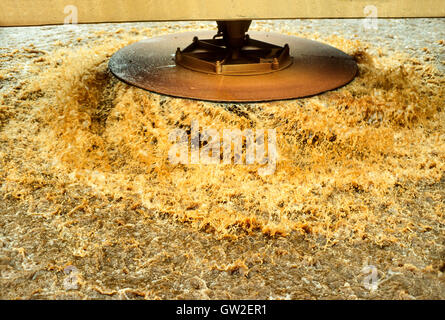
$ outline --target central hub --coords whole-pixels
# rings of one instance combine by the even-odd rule
[[[284,69],[292,64],[292,58],[289,53],[289,47],[287,44],[282,47],[265,42],[252,39],[246,34],[251,24],[251,20],[240,20],[236,21],[217,21],[218,29],[218,33],[211,39],[201,39],[194,37],[193,42],[182,51],[179,47],[176,52],[175,59],[176,64],[188,69],[209,74],[234,75],[254,75],[270,73]]]

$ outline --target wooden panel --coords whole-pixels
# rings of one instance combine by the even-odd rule
[[[363,18],[371,14],[371,11],[365,13],[364,8],[373,4],[378,10],[378,17],[445,17],[445,0],[439,0],[223,0],[219,1],[211,0],[1,0],[0,26],[63,24],[65,20],[75,16],[71,16],[73,5],[77,10],[78,23],[138,21],[210,20],[249,19],[330,18]]]

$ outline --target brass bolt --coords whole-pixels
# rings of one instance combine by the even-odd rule
[[[219,61],[216,61],[216,66],[215,71],[217,74],[221,74],[222,72],[222,68],[221,61],[217,60]]]
[[[273,70],[275,70],[279,69],[279,62],[277,58],[273,58],[272,67]]]

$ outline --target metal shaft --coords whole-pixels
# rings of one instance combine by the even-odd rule
[[[239,54],[240,49],[245,45],[246,36],[246,32],[247,32],[251,24],[252,20],[237,20],[233,21],[217,21],[218,29],[218,35],[222,35],[227,47],[231,50],[232,54],[232,59],[237,59]]]

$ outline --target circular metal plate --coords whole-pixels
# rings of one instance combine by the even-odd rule
[[[177,47],[184,48],[192,42],[194,36],[204,39],[211,38],[215,32],[209,31],[201,31],[167,35],[148,39],[130,45],[121,49],[112,56],[109,63],[109,68],[114,75],[121,80],[132,85],[151,91],[170,96],[212,101],[237,102],[256,102],[298,98],[313,95],[340,87],[351,81],[356,75],[358,68],[352,57],[331,46],[307,39],[273,33],[257,32],[248,32],[251,38],[282,46],[289,44],[294,64],[283,70],[272,73],[260,75],[235,76],[208,74],[190,70],[180,66],[176,66],[174,60]]]

